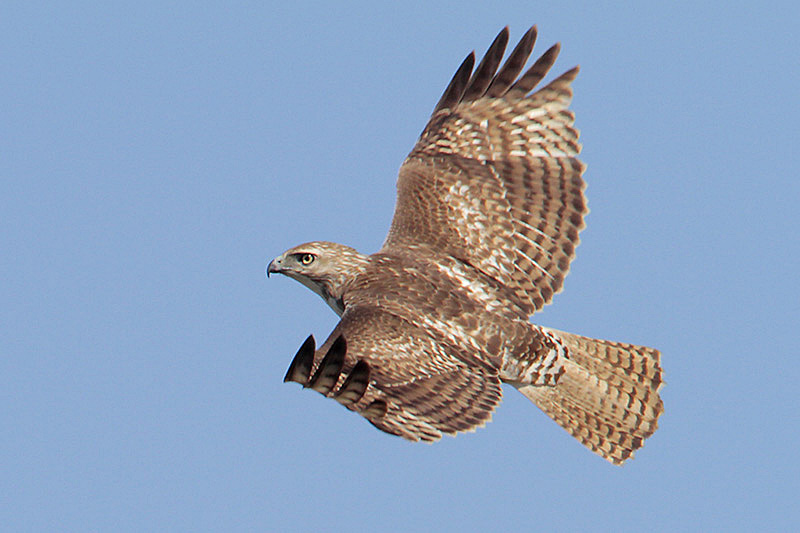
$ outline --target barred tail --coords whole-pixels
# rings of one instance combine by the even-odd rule
[[[659,352],[652,348],[588,338],[542,327],[560,340],[567,349],[568,360],[564,362],[564,371],[555,386],[515,385],[519,390],[572,435],[593,451],[618,466],[630,457],[657,428],[657,421],[663,410],[663,403],[658,393],[662,385],[662,372]]]

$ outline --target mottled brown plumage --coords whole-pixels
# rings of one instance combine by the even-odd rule
[[[319,294],[342,318],[326,342],[316,350],[312,336],[304,342],[285,377],[332,397],[382,430],[412,440],[430,441],[485,425],[501,398],[501,382],[513,385],[586,446],[615,464],[621,464],[655,431],[663,406],[658,391],[662,383],[658,350],[587,338],[534,325],[527,320],[561,289],[587,214],[577,132],[570,109],[571,83],[579,69],[573,68],[531,94],[556,60],[559,48],[554,45],[523,73],[537,34],[531,27],[501,67],[509,31],[502,30],[473,74],[474,53],[467,57],[444,92],[419,140],[400,169],[395,216],[382,250],[368,257],[336,243],[312,242],[292,248],[271,262],[267,270],[291,276]]]

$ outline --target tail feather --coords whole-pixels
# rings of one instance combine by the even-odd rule
[[[564,371],[555,386],[540,386],[516,383],[518,389],[565,429],[591,450],[615,464],[621,464],[630,457],[657,428],[657,421],[663,410],[663,403],[658,393],[663,384],[659,352],[652,348],[589,338],[554,330],[546,329],[550,334],[559,339],[566,349],[567,359],[564,363]]]

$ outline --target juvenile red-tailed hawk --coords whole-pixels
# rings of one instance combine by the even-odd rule
[[[558,56],[559,44],[550,48],[520,77],[537,37],[533,26],[498,70],[508,39],[508,28],[502,29],[473,74],[474,52],[467,56],[437,104],[428,123],[399,172],[396,209],[388,237],[379,252],[366,256],[345,245],[317,241],[293,247],[269,263],[267,272],[286,274],[318,293],[342,319],[319,350],[311,335],[300,348],[284,378],[332,397],[382,430],[411,440],[435,441],[443,435],[472,430],[487,423],[501,398],[501,383],[510,383],[592,451],[620,465],[655,431],[663,406],[658,392],[663,380],[659,352],[651,348],[588,338],[531,324],[528,319],[561,289],[587,213],[577,132],[569,105],[577,66],[533,93]]]

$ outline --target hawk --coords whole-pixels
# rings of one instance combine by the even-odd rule
[[[270,262],[266,274],[280,273],[298,281],[320,295],[341,318],[330,337],[317,349],[312,335],[301,346],[284,377],[333,398],[381,430],[414,441],[433,441],[485,425],[502,398],[501,383],[511,384],[584,445],[614,464],[623,464],[655,430],[664,406],[658,392],[663,382],[659,351],[648,347],[589,338],[532,324],[528,319],[562,289],[587,213],[580,148],[573,112],[569,109],[577,66],[534,91],[556,60],[560,45],[553,45],[521,75],[537,37],[534,25],[500,66],[508,40],[508,28],[502,29],[473,73],[475,53],[468,54],[443,93],[418,141],[400,168],[395,212],[387,238],[379,252],[366,256],[347,246],[329,242],[311,242],[291,248]]]

